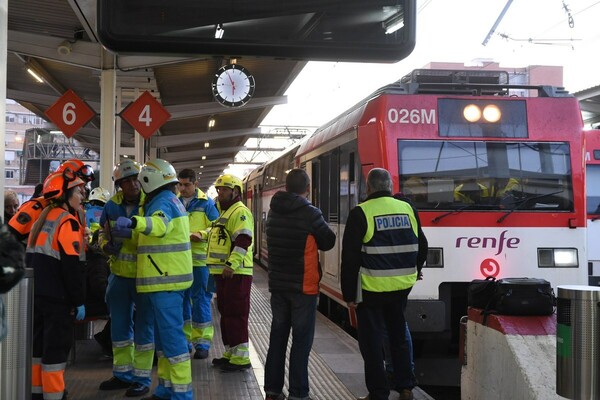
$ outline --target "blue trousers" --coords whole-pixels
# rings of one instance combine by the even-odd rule
[[[285,363],[287,346],[290,329],[292,332],[292,343],[289,360],[289,399],[293,400],[308,399],[309,392],[308,369],[308,362],[314,335],[318,295],[307,295],[299,293],[279,292],[271,292],[271,298],[272,322],[271,326],[269,347],[265,367],[265,377],[264,386],[266,394],[279,395],[282,391],[284,385]]]
[[[190,355],[188,351],[187,340],[183,331],[183,307],[184,291],[165,291],[161,292],[143,293],[138,296],[148,299],[151,306],[147,311],[150,315],[146,320],[153,319],[156,350],[158,355],[158,385],[155,389],[154,395],[162,399],[181,400],[193,400],[192,376]]]
[[[356,309],[358,328],[358,338],[359,346],[364,362],[365,379],[370,400],[387,400],[389,396],[389,387],[384,367],[383,343],[384,332],[387,327],[390,341],[390,349],[396,382],[402,382],[406,380],[406,376],[411,375],[410,360],[405,336],[406,328],[406,323],[403,312],[410,289],[402,291],[372,294],[368,295],[371,300],[359,304]]]
[[[151,329],[143,330],[140,326],[144,325],[140,319],[144,317],[144,313],[139,312],[140,308],[144,308],[136,292],[135,278],[127,278],[111,274],[109,277],[105,300],[108,307],[111,319],[111,337],[113,345],[113,375],[120,380],[128,382],[136,382],[145,386],[150,386],[151,380],[152,355],[147,355],[140,357],[144,360],[142,367],[137,366],[136,357],[140,355],[139,350],[134,350],[134,341],[136,349],[142,348],[153,352],[154,337]],[[136,323],[134,338],[134,304],[138,310],[135,315]]]
[[[184,323],[191,320],[192,325],[191,336],[191,341],[196,349],[209,349],[211,344],[212,336],[212,328],[209,335],[205,333],[207,327],[212,327],[212,322],[211,302],[213,294],[208,288],[209,271],[207,267],[193,266],[193,283],[191,287],[184,292],[183,315]]]

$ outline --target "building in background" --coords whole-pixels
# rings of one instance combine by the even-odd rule
[[[21,182],[21,166],[23,154],[23,143],[25,139],[25,132],[29,129],[45,126],[46,121],[19,104],[11,100],[7,100],[5,116],[6,121],[5,146],[5,189],[15,191],[19,196],[20,202],[28,200],[33,193],[34,185],[23,185]]]

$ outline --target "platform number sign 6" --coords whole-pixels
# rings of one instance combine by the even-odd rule
[[[131,103],[121,112],[120,116],[136,130],[141,135],[147,140],[170,118],[170,114],[156,99],[150,92],[145,91],[138,99]]]
[[[74,103],[70,102],[64,104],[63,111],[63,122],[68,125],[73,125],[76,121],[77,117],[75,111],[76,108]]]
[[[77,131],[87,124],[96,114],[94,110],[88,105],[71,90],[68,90],[50,107],[44,112],[49,120],[55,124],[67,137],[71,137],[77,133]]]

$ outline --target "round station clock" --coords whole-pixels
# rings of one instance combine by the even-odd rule
[[[254,78],[247,69],[238,64],[227,64],[219,69],[215,74],[212,85],[212,90],[214,98],[222,105],[230,107],[239,107],[244,105],[251,99],[254,94],[255,86],[255,82]]]

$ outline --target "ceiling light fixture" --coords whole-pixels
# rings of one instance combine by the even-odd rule
[[[208,123],[208,128],[213,128],[215,125],[216,121],[213,117],[209,118]]]
[[[27,72],[32,76],[35,78],[38,83],[43,83],[44,81],[37,73],[30,68],[27,68]]]
[[[223,24],[217,24],[215,30],[215,39],[222,39],[222,38],[224,34]]]
[[[205,142],[204,144],[204,148],[209,148],[210,147],[210,143],[209,142]]]
[[[404,27],[404,17],[402,12],[395,14],[386,20],[382,23],[383,29],[385,30],[385,34],[391,34],[395,32]]]

